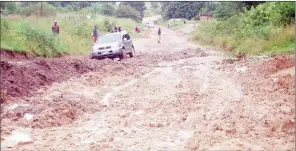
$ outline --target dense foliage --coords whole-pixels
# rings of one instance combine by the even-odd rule
[[[131,18],[136,20],[137,21],[141,20],[141,14],[136,10],[132,7],[128,5],[120,5],[117,9],[115,14],[116,14],[117,17],[122,18]]]
[[[145,3],[143,2],[121,2],[120,5],[124,5],[129,6],[133,8],[139,12],[140,14],[139,18],[140,16],[141,20],[144,16],[144,11],[146,10]],[[125,10],[128,11],[130,10]],[[133,9],[132,11],[134,11]]]
[[[277,51],[274,49],[279,49],[292,48],[294,44],[295,34],[293,27],[293,23],[295,20],[295,2],[268,2],[259,4],[255,6],[251,6],[248,11],[245,6],[245,10],[241,9],[243,7],[234,7],[234,2],[228,2],[223,4],[223,6],[227,6],[225,10],[221,12],[221,5],[217,7],[216,13],[220,11],[220,15],[215,16],[220,20],[216,21],[202,23],[200,27],[194,34],[195,39],[203,42],[217,45],[224,49],[233,50],[239,51],[250,52],[258,53],[268,51]],[[242,3],[237,2],[238,5],[242,5]],[[230,6],[233,6],[231,10]]]

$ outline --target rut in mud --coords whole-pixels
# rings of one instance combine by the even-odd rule
[[[294,85],[289,84],[294,80],[294,76],[281,71],[294,66],[294,58],[286,56],[281,56],[258,62],[234,62],[230,64],[225,62],[226,56],[213,50],[202,49],[187,42],[187,37],[182,37],[175,32],[167,29],[163,29],[164,36],[162,44],[158,44],[156,35],[152,34],[146,38],[134,40],[138,56],[121,61],[107,60],[100,61],[92,60],[82,57],[68,57],[56,59],[24,60],[5,62],[4,72],[6,83],[5,87],[10,96],[1,113],[2,120],[1,125],[2,142],[1,149],[22,150],[28,149],[45,150],[88,150],[92,149],[133,150],[141,149],[148,150],[213,150],[217,149],[264,150],[290,150],[295,149],[294,142]],[[8,82],[15,72],[25,70],[21,76],[28,80],[16,82],[15,86],[21,87],[18,92]],[[51,70],[50,74],[44,74],[45,78],[50,80],[46,83],[40,85],[40,81],[45,81],[35,75],[35,70],[41,72]],[[32,80],[37,77],[36,82],[30,82],[30,75]],[[31,90],[25,90],[28,86]],[[13,137],[19,137],[18,141]]]

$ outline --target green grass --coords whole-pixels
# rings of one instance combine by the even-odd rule
[[[16,51],[23,51],[35,54],[36,55],[49,57],[57,55],[56,50],[58,53],[65,52],[75,55],[85,55],[89,54],[92,46],[93,40],[91,35],[94,25],[98,25],[99,28],[98,31],[100,35],[107,32],[107,28],[104,24],[105,21],[109,22],[110,26],[115,25],[121,26],[123,30],[126,30],[130,33],[132,38],[143,37],[143,33],[135,33],[134,30],[137,25],[141,30],[145,27],[140,23],[138,23],[131,19],[121,18],[117,18],[108,16],[96,15],[96,17],[91,19],[87,19],[85,14],[57,14],[57,16],[41,17],[34,16],[24,17],[24,18],[16,15],[12,15],[4,17],[7,21],[9,27],[1,36],[1,48]],[[52,37],[51,27],[54,20],[57,20],[60,27],[60,37],[56,40],[49,40],[53,38]],[[29,30],[27,31],[22,27],[27,23]],[[31,36],[28,38],[24,38],[26,34]],[[23,31],[21,35],[19,31]],[[44,38],[40,40],[40,36]],[[32,32],[36,34],[29,34]]]
[[[244,37],[237,36],[238,31],[234,31],[230,32],[219,29],[218,31],[216,27],[217,23],[216,21],[209,21],[207,22],[201,22],[198,28],[192,33],[192,37],[194,41],[202,45],[211,46],[234,54],[238,54],[239,52],[243,52],[249,55],[267,54],[269,55],[277,53],[294,53],[295,44],[294,42],[295,38],[294,33],[295,25],[291,25],[284,27],[278,28],[280,27],[275,27],[271,28],[272,31],[270,36],[268,38],[264,38],[257,36],[242,36]]]

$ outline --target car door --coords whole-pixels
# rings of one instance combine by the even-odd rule
[[[129,34],[126,34],[127,38],[127,44],[130,52],[132,51],[132,47],[133,43],[132,45],[132,40]]]
[[[123,42],[125,46],[125,48],[127,52],[131,52],[132,48],[131,40],[129,35],[128,34],[124,34],[123,37],[124,40],[126,38],[128,40],[124,41],[123,39]]]
[[[127,37],[125,33],[122,37],[122,41],[124,45],[126,51],[129,51],[128,48],[129,50],[128,45],[128,41],[123,39],[127,39]]]

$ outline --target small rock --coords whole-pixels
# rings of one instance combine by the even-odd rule
[[[33,117],[33,115],[26,113],[24,116],[25,119],[27,120],[31,120]]]

